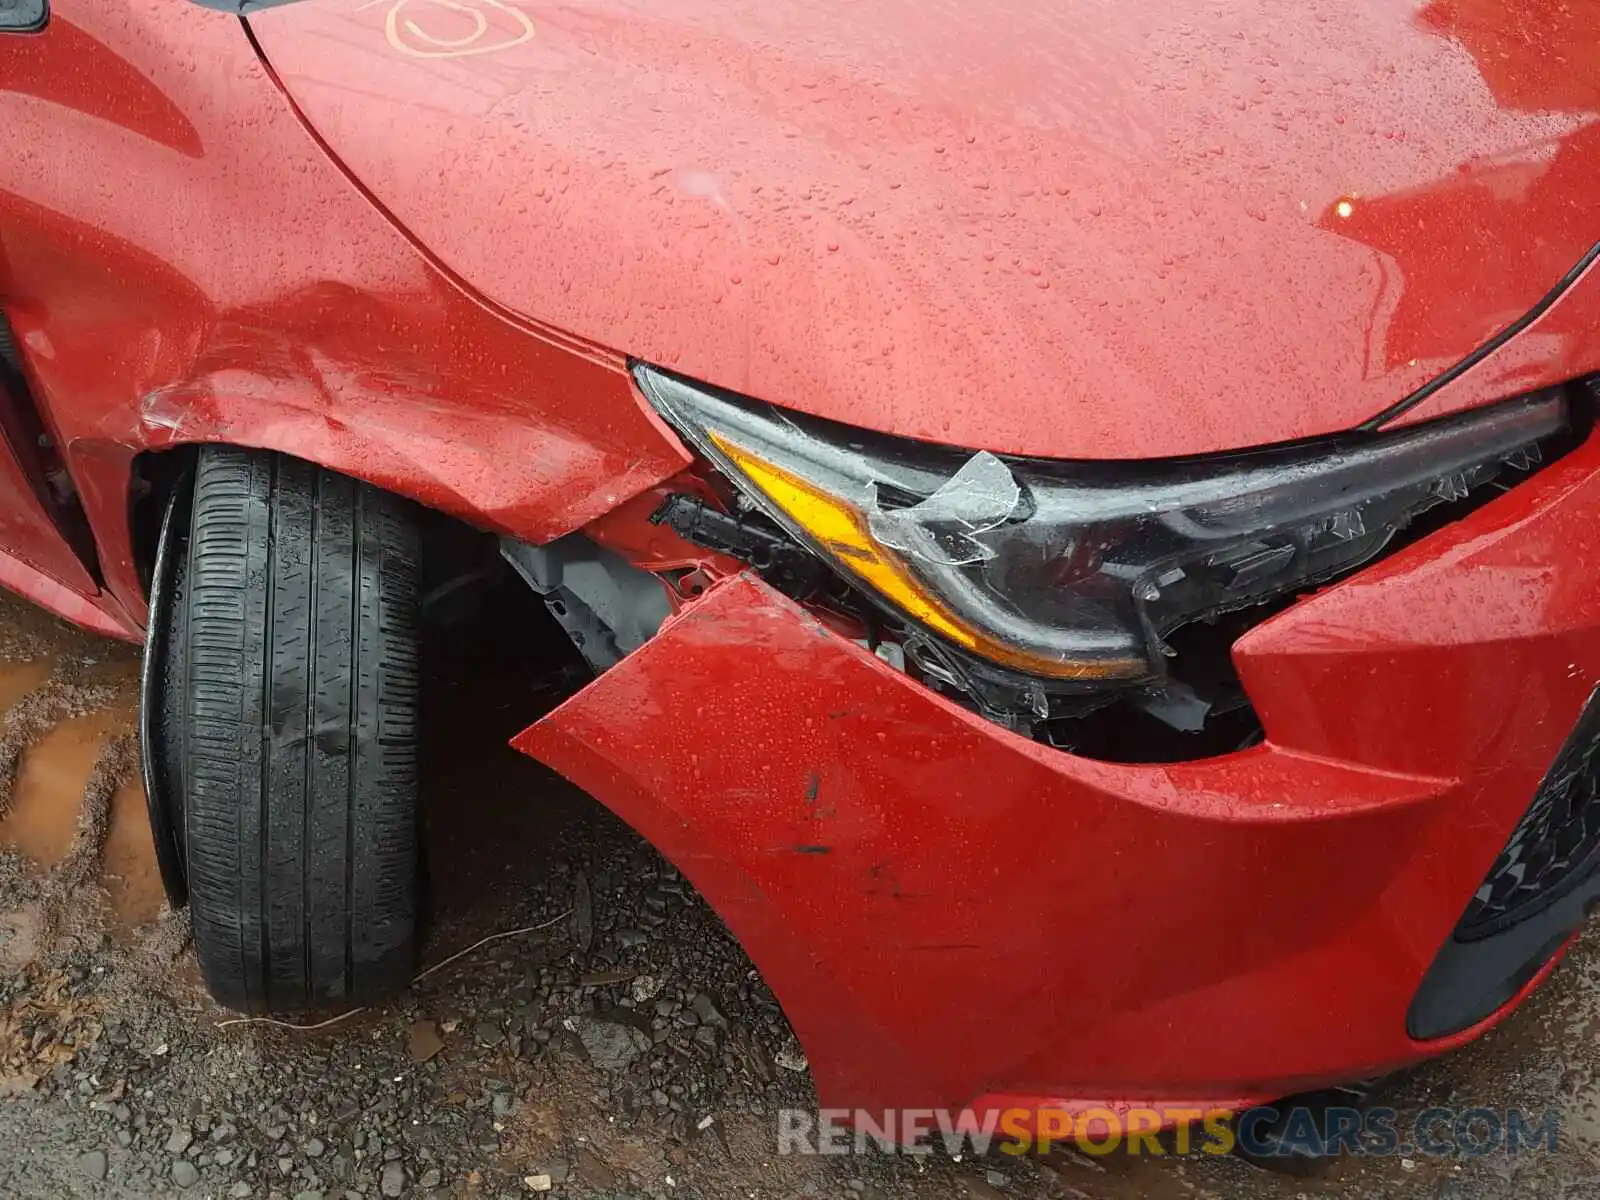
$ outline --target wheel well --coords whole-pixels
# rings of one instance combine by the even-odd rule
[[[129,525],[132,550],[140,584],[148,595],[159,539],[162,517],[174,488],[191,486],[194,466],[202,444],[186,444],[139,454],[132,464],[129,500]],[[424,597],[437,599],[449,591],[452,583],[495,567],[499,563],[498,538],[493,534],[476,528],[454,516],[406,498],[419,515],[424,541]]]
[[[62,458],[56,438],[46,424],[27,371],[27,367],[8,317],[0,310],[0,437],[9,447],[35,495],[91,578],[99,585],[104,582],[91,528],[73,479]]]

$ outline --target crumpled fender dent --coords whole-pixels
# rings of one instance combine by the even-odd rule
[[[1454,781],[1376,772],[1265,746],[1206,763],[1130,767],[1075,758],[1008,733],[942,699],[820,623],[757,578],[727,578],[669,621],[657,636],[513,741],[606,804],[669,857],[719,913],[771,985],[805,1047],[824,1106],[961,1105],[983,1094],[1144,1097],[1155,1080],[1169,1096],[1283,1095],[1260,1079],[1315,1079],[1323,1053],[1386,1064],[1413,1056],[1399,1024],[1388,1048],[1320,1045],[1301,1063],[1275,1063],[1265,1050],[1284,1036],[1247,1038],[1248,1021],[1298,1024],[1281,969],[1308,941],[1333,938],[1355,957],[1373,953],[1392,967],[1396,948],[1346,930],[1413,858]],[[1214,1028],[1217,1051],[1196,1054],[1178,1013]],[[1176,1038],[1199,1074],[1169,1078]],[[1214,947],[1203,929],[1249,931]],[[1154,855],[1165,860],[1161,873],[1137,870]],[[1432,944],[1414,951],[1419,978]]]
[[[541,545],[598,518],[687,466],[688,455],[627,379],[625,361],[488,307],[437,266],[355,187],[294,113],[235,19],[196,7],[140,0],[127,6],[59,5],[48,30],[34,38],[5,40],[0,93],[9,101],[0,139],[0,225],[5,227],[5,301],[37,402],[80,492],[114,607],[142,619],[145,596],[129,519],[133,459],[142,452],[215,442],[281,451],[363,479],[482,528]],[[69,599],[18,569],[14,586],[96,628],[132,625],[95,600]],[[99,187],[108,161],[129,177],[157,181],[144,190]],[[52,147],[50,171],[27,170],[29,147]],[[115,81],[98,91],[81,79]]]

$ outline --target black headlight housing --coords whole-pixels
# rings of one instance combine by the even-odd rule
[[[1135,462],[1060,462],[967,451],[879,435],[765,405],[640,365],[635,378],[659,411],[740,490],[747,503],[827,563],[905,628],[907,649],[929,674],[973,696],[983,707],[1041,718],[1110,694],[1167,692],[1177,631],[1292,597],[1372,561],[1425,512],[1481,495],[1496,481],[1531,469],[1571,430],[1572,414],[1566,389],[1551,389],[1452,417],[1391,432],[1349,434],[1197,458]]]

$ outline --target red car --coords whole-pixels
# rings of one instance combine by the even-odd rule
[[[515,741],[611,807],[673,861],[722,915],[786,1007],[828,1107],[1239,1105],[1378,1074],[1475,1037],[1545,977],[1599,895],[1600,447],[1590,435],[1600,351],[1600,11],[1572,0],[1226,0],[1212,5],[801,0],[215,0],[0,0],[0,293],[4,436],[0,582],[82,625],[146,644],[146,780],[169,888],[191,907],[201,967],[220,1001],[253,1012],[335,1006],[402,986],[417,946],[417,632],[438,562],[498,553],[540,594],[595,676]]]

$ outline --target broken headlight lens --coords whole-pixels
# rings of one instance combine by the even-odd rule
[[[773,519],[896,612],[964,651],[1031,676],[1081,684],[1154,678],[1162,673],[1165,634],[1180,626],[1324,582],[1373,558],[1416,515],[1490,482],[1506,465],[1531,466],[1543,442],[1567,427],[1566,402],[1554,391],[1393,433],[1357,434],[1201,458],[1142,462],[1062,462],[999,457],[882,436],[776,409],[639,365],[635,378],[663,415]]]

